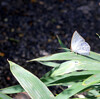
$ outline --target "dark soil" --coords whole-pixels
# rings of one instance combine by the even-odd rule
[[[66,47],[70,48],[70,42],[73,32],[76,30],[83,36],[90,45],[91,46],[91,50],[99,53],[100,51],[100,40],[96,34],[96,33],[100,34],[100,4],[99,0],[0,0],[0,52],[0,88],[2,88],[13,85],[18,84],[17,82],[11,73],[9,69],[9,65],[7,61],[7,59],[8,59],[22,66],[27,69],[40,78],[41,77],[48,71],[51,69],[48,67],[43,66],[36,62],[28,63],[26,63],[26,59],[27,60],[54,53],[60,52],[61,51],[57,49],[60,47],[57,41],[56,35],[58,35],[61,39],[66,45]]]

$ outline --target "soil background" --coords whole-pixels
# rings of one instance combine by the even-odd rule
[[[11,73],[9,69],[9,65],[7,61],[7,59],[8,59],[22,66],[40,78],[41,77],[48,71],[52,68],[46,67],[36,62],[26,63],[27,60],[47,55],[53,54],[58,52],[62,52],[59,49],[60,46],[57,40],[56,36],[57,34],[66,46],[68,48],[70,48],[70,44],[72,35],[75,30],[77,30],[85,39],[90,45],[91,46],[91,50],[100,53],[100,40],[96,34],[96,33],[100,34],[100,1],[98,0],[0,0],[0,88],[2,88],[17,84],[19,84],[18,83]]]

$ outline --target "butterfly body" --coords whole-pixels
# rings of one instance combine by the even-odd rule
[[[82,55],[89,55],[90,53],[90,47],[88,43],[86,42],[85,41],[83,37],[76,31],[75,31],[72,37],[71,44],[71,50],[76,53],[78,53]]]

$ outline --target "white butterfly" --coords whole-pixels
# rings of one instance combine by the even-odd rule
[[[78,53],[82,55],[89,55],[90,53],[90,47],[88,43],[86,42],[85,41],[83,37],[82,37],[76,30],[73,34],[71,41],[71,50],[74,52]]]

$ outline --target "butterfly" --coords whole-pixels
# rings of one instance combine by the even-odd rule
[[[76,30],[73,34],[71,41],[71,50],[76,53],[83,55],[87,55],[86,56],[90,54],[90,45],[86,42],[85,41],[85,40]]]

